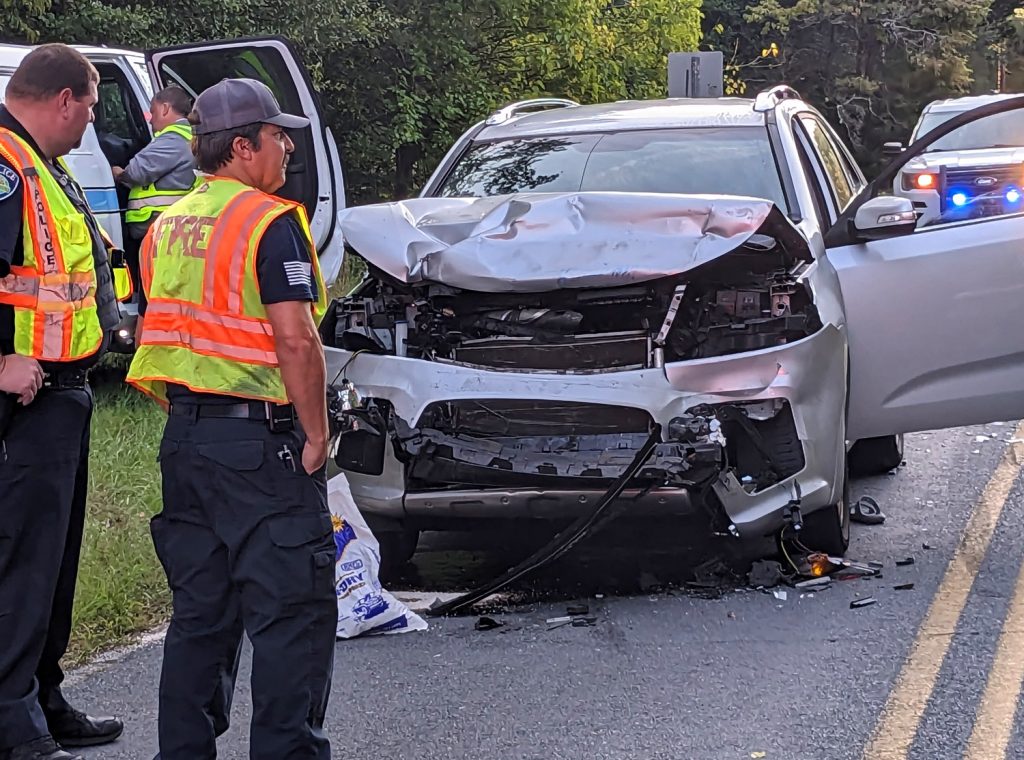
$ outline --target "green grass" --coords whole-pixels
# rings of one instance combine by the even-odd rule
[[[171,599],[163,572],[156,558],[149,533],[149,518],[161,509],[160,471],[155,459],[165,417],[161,408],[123,383],[123,370],[117,371],[117,358],[95,375],[96,407],[92,424],[89,490],[85,536],[76,596],[74,625],[68,663],[80,663],[103,650],[127,642],[133,634],[150,629],[168,618]]]
[[[150,629],[166,620],[170,611],[170,596],[163,571],[155,555],[149,531],[149,518],[161,510],[161,487],[156,455],[166,415],[156,404],[122,382],[129,363],[126,356],[108,356],[93,375],[96,404],[92,425],[89,490],[84,544],[76,594],[75,615],[68,664],[82,663],[100,652],[130,641],[135,634]],[[349,256],[329,296],[341,297],[359,282],[365,267],[357,257]]]

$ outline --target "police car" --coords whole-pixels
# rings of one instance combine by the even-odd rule
[[[927,150],[906,165],[896,178],[894,192],[911,200],[918,214],[920,226],[1017,213],[1024,207],[1024,127],[1017,112],[1009,111],[969,124],[929,146]],[[971,110],[1017,97],[1011,94],[991,94],[934,101],[925,107],[912,134],[910,144],[915,145],[938,127]],[[892,154],[903,152],[901,143],[888,143],[885,152]]]
[[[285,39],[268,37],[188,45],[143,52],[102,47],[74,46],[95,65],[100,75],[99,101],[94,110],[95,121],[86,132],[81,145],[66,157],[67,165],[85,191],[92,210],[115,245],[124,248],[133,262],[133,243],[123,230],[128,188],[115,184],[111,166],[124,166],[153,138],[147,114],[155,90],[175,83],[194,97],[206,88],[227,77],[249,77],[263,81],[273,90],[285,112],[304,113],[311,121],[311,128],[292,135],[296,149],[289,166],[287,184],[278,194],[305,204],[326,282],[332,282],[340,271],[343,249],[340,235],[334,233],[338,212],[344,208],[344,184],[337,146],[324,120],[319,100],[295,51]],[[9,78],[32,47],[6,44],[0,46],[0,96],[5,91]],[[112,347],[113,351],[132,352],[137,306],[129,302]],[[4,179],[0,177],[1,196]]]

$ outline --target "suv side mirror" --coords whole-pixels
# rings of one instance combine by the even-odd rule
[[[900,142],[885,142],[882,149],[882,154],[887,157],[891,158],[902,154],[904,150],[904,145]]]
[[[914,233],[917,223],[917,215],[910,200],[904,197],[892,196],[880,196],[864,202],[857,211],[854,220],[854,226],[860,238],[864,240],[876,240]]]

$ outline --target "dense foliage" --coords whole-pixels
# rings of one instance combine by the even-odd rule
[[[273,0],[4,0],[0,5],[0,37],[7,41],[69,41],[141,48],[185,42],[279,33],[296,43],[320,90],[343,155],[351,202],[412,194],[453,141],[463,131],[495,108],[511,100],[547,94],[572,97],[589,102],[665,94],[668,51],[695,49],[700,39],[699,0],[345,0],[335,3]]]
[[[272,0],[0,0],[0,37],[9,41],[72,41],[142,48],[203,40],[267,34],[282,34],[297,43],[320,91],[343,154],[351,203],[414,194],[456,136],[492,109],[511,100],[541,95],[567,96],[586,102],[661,96],[665,93],[667,53],[677,50],[720,49],[726,54],[728,92],[747,95],[773,83],[788,82],[824,111],[869,167],[876,163],[882,141],[906,138],[923,104],[936,97],[1024,87],[1015,70],[1024,68],[1019,43],[1024,17],[1015,0],[447,0],[344,0],[338,3]]]

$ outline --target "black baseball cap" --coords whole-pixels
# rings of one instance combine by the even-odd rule
[[[296,129],[308,126],[311,122],[305,117],[283,113],[273,93],[267,85],[254,79],[236,78],[223,80],[200,93],[195,102],[194,110],[199,122],[193,125],[193,133],[200,135],[223,131],[257,123],[269,124],[289,129]]]

